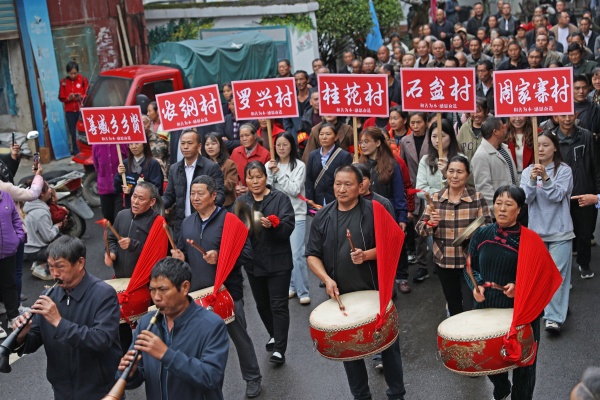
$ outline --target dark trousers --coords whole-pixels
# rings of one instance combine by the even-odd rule
[[[79,151],[76,139],[77,137],[77,131],[76,126],[79,118],[80,112],[66,112],[66,119],[67,125],[71,139],[72,147],[72,154],[74,155],[79,153]]]
[[[389,400],[403,400],[406,392],[403,381],[403,372],[401,354],[398,338],[388,349],[381,352],[384,376],[388,387],[386,394]],[[355,400],[364,400],[371,399],[371,395],[368,382],[368,375],[364,359],[349,361],[343,362],[352,395]]]
[[[246,382],[255,380],[261,378],[260,368],[257,359],[253,343],[247,331],[247,327],[244,309],[244,299],[234,301],[235,319],[226,326],[230,337],[236,348],[242,376]]]
[[[46,246],[35,252],[29,253],[24,253],[24,259],[27,261],[45,263],[47,262],[47,246]]]
[[[125,355],[130,348],[133,338],[133,332],[131,326],[127,323],[120,323],[119,326],[119,336],[120,344],[123,355]]]
[[[399,260],[398,259],[398,264],[396,272],[396,280],[408,280],[408,256],[407,252],[406,237],[405,239],[405,244],[403,245]],[[409,230],[407,226],[407,232]]]
[[[103,217],[111,222],[111,224],[114,223],[114,220],[119,211],[123,210],[123,199],[122,194],[107,194],[103,195],[100,195],[101,209]]]
[[[15,280],[16,258],[16,254],[14,255],[0,259],[0,294],[4,302],[7,313],[7,317],[9,320],[15,318],[19,315],[18,306],[19,308],[19,301],[17,287]]]
[[[472,310],[474,299],[470,289],[465,280],[463,268],[442,268],[436,265],[437,272],[442,288],[446,300],[448,305],[448,310],[451,316],[467,311]]]
[[[593,230],[590,226],[595,217],[597,211],[594,205],[583,207],[579,207],[577,201],[571,201],[570,211],[574,227],[574,232],[576,236],[574,240],[577,252],[576,261],[583,269],[590,269],[591,253],[591,241]]]
[[[289,320],[288,293],[291,276],[291,270],[276,276],[255,276],[251,273],[247,273],[249,282],[259,315],[270,336],[275,339],[274,352],[279,352],[283,355],[287,348],[287,343],[289,327]]]
[[[513,369],[512,393],[511,390],[511,384],[508,376],[508,372],[488,376],[494,387],[493,395],[495,399],[502,399],[511,393],[511,400],[532,400],[535,386],[536,375],[537,353],[534,363],[530,366]],[[531,323],[535,340],[538,344],[538,353],[539,351],[540,329],[540,319],[539,317]]]
[[[16,255],[15,283],[16,282],[19,302],[20,304],[20,300],[22,289],[22,278],[23,272],[24,250],[24,242],[19,245]]]

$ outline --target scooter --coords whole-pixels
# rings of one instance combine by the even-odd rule
[[[65,207],[69,210],[69,214],[63,228],[61,233],[74,237],[82,237],[86,230],[86,219],[91,219],[95,216],[92,210],[85,201],[82,196],[82,179],[85,174],[79,171],[70,171],[59,170],[43,174],[43,178],[48,182],[48,185],[56,191],[58,199],[58,204]],[[32,175],[19,180],[19,186],[24,186],[25,182],[34,179]]]

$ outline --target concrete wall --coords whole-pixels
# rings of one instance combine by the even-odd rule
[[[27,84],[25,75],[25,71],[23,67],[23,59],[19,39],[7,40],[9,56],[9,64],[11,80],[14,89],[17,107],[17,115],[0,115],[0,132],[5,132],[16,131],[25,133],[33,129],[33,125]]]

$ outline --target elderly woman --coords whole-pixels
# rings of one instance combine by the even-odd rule
[[[253,161],[258,161],[265,164],[271,159],[269,151],[259,143],[256,128],[250,124],[243,124],[239,130],[239,134],[241,145],[233,150],[231,154],[231,159],[235,162],[240,180],[240,184],[236,188],[236,193],[238,196],[245,193],[249,190],[246,186],[245,176],[244,172],[246,165]]]
[[[290,242],[290,238],[295,228],[295,212],[289,197],[284,193],[274,189],[267,185],[268,176],[265,165],[258,161],[251,161],[244,169],[244,176],[249,192],[238,198],[237,202],[244,202],[252,209],[259,211],[263,215],[260,219],[261,228],[251,230],[250,236],[254,257],[253,262],[244,266],[260,317],[270,337],[266,345],[267,351],[273,351],[270,361],[276,364],[281,364],[285,363],[289,325],[288,293],[293,265],[292,251]]]
[[[485,200],[482,195],[466,184],[471,172],[469,160],[460,154],[451,158],[445,169],[448,186],[433,194],[433,208],[429,204],[415,228],[421,236],[433,236],[434,242],[433,249],[434,261],[448,307],[449,314],[454,315],[472,309],[473,304],[471,292],[463,276],[463,268],[466,263],[466,247],[453,247],[452,243],[471,223],[481,216],[485,216],[486,223],[491,223],[491,217]]]

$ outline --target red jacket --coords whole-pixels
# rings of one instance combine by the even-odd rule
[[[242,145],[234,149],[230,157],[235,163],[237,167],[238,173],[242,185],[246,186],[244,171],[246,165],[252,161],[259,161],[266,165],[271,158],[270,153],[267,149],[258,143],[251,154],[247,158],[246,154],[246,150]]]
[[[534,158],[533,149],[529,148],[525,143],[523,146],[523,169],[528,168],[526,167],[534,163]],[[517,164],[516,155],[515,142],[511,142],[507,144],[514,162],[516,167]]]
[[[80,110],[80,106],[86,96],[89,84],[87,79],[79,73],[75,79],[76,80],[71,80],[67,77],[60,81],[59,100],[64,103],[64,108],[65,112],[77,112]],[[81,95],[79,99],[75,97],[69,101],[69,95],[72,93]]]

